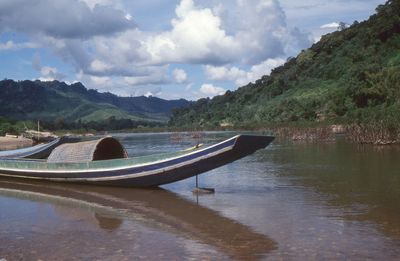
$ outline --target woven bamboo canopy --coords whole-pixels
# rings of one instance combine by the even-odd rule
[[[66,144],[61,145],[54,149],[48,158],[46,162],[57,163],[87,162],[102,160],[106,160],[123,158],[127,158],[127,154],[126,151],[120,142],[114,138],[110,137],[107,137],[97,140]]]

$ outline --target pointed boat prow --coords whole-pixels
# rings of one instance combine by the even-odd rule
[[[251,154],[258,150],[265,148],[274,140],[274,136],[253,135],[237,135],[234,149],[241,152],[241,153],[245,153],[247,155]]]
[[[0,159],[0,176],[14,177],[65,182],[86,183],[100,185],[125,186],[132,187],[152,187],[170,183],[191,177],[219,167],[249,155],[260,149],[267,147],[275,138],[271,136],[251,135],[238,135],[231,138],[211,146],[198,148],[190,151],[183,151],[172,153],[129,158],[101,160],[95,160],[95,157],[88,157],[88,162],[61,162],[63,161],[52,162],[36,161]],[[98,147],[95,142],[93,148],[93,154]],[[53,153],[60,153],[56,149]],[[64,155],[63,158],[71,158]],[[80,145],[76,142],[75,147]],[[53,158],[51,154],[49,158]]]

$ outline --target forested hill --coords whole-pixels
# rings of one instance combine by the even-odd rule
[[[289,58],[285,64],[273,70],[270,74],[233,92],[227,90],[226,94],[209,99],[201,99],[189,107],[176,111],[169,123],[173,126],[194,126],[208,128],[230,125],[239,127],[260,126],[277,123],[326,121],[333,122],[383,122],[393,126],[400,127],[400,0],[393,0],[377,7],[376,14],[372,15],[368,20],[360,23],[355,22],[349,28],[323,36],[320,41],[314,44],[311,48],[304,50],[295,58]]]
[[[154,97],[120,97],[110,93],[101,93],[95,90],[88,90],[81,83],[77,83],[69,85],[63,82],[55,81],[50,82],[34,81],[24,81],[2,80],[0,83],[0,117],[3,117],[15,120],[40,120],[50,122],[58,121],[67,122],[100,122],[111,118],[116,119],[127,119],[139,121],[167,121],[173,109],[187,106],[191,103],[185,100],[173,100],[169,101]]]

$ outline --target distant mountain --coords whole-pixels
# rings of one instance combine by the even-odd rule
[[[110,93],[101,93],[95,90],[88,90],[81,83],[77,83],[69,85],[63,82],[55,81],[50,82],[34,81],[15,81],[7,79],[0,81],[0,116],[16,120],[36,120],[51,121],[60,120],[68,122],[90,122],[103,121],[110,118],[121,119],[128,119],[142,121],[156,121],[163,122],[168,121],[173,109],[187,106],[191,103],[183,99],[179,100],[166,100],[154,97],[120,97]]]
[[[386,4],[378,6],[375,13],[366,21],[360,23],[356,21],[348,28],[325,35],[310,48],[301,52],[297,57],[289,58],[285,64],[275,69],[268,75],[233,92],[227,90],[226,94],[209,99],[201,99],[189,106],[175,112],[170,122],[171,126],[184,126],[210,128],[222,126],[248,127],[255,126],[265,126],[270,124],[294,122],[315,122],[319,121],[353,123],[362,122],[370,124],[381,124],[391,129],[400,129],[400,0],[389,0]]]

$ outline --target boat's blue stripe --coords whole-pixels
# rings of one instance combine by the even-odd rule
[[[103,171],[101,170],[88,173],[84,171],[71,173],[67,171],[60,173],[45,173],[19,172],[15,173],[14,171],[2,171],[2,173],[7,172],[12,173],[16,175],[26,176],[27,175],[35,177],[62,178],[94,178],[112,176],[116,176],[132,174],[139,174],[143,172],[151,171],[159,169],[186,162],[215,152],[234,145],[236,140],[237,139],[232,139],[227,141],[213,147],[195,153],[170,160],[158,163],[137,167],[128,168],[119,170],[111,171]]]
[[[234,139],[219,145],[212,148],[201,151],[198,152],[190,155],[184,156],[171,160],[167,161],[140,167],[131,168],[118,171],[115,175],[133,174],[160,169],[185,162],[188,161],[207,155],[222,149],[233,145],[235,143],[235,139]],[[108,176],[110,173],[105,172],[101,177],[104,176]]]

